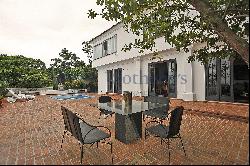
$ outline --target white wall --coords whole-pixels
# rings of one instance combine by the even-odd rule
[[[107,70],[109,69],[102,68],[98,68],[98,93],[103,93],[107,92]]]
[[[124,28],[123,29],[122,24],[119,24],[112,28],[102,35],[98,37],[90,43],[94,46],[100,43],[116,34],[117,36],[117,52],[110,55],[105,56],[101,58],[93,60],[93,64],[92,62],[93,67],[97,67],[108,64],[116,62],[123,60],[125,60],[143,55],[151,53],[154,51],[161,51],[164,50],[172,48],[169,44],[165,42],[163,37],[159,38],[155,40],[156,44],[156,47],[151,51],[146,49],[144,53],[139,53],[138,51],[140,50],[136,49],[130,49],[132,50],[125,52],[120,50],[125,46],[123,45],[128,44],[135,41],[134,40],[139,37],[131,33],[126,32]]]
[[[160,60],[158,59],[152,60],[152,51],[146,51],[142,54],[138,53],[138,50],[134,49],[130,51],[125,52],[121,50],[125,43],[129,43],[134,41],[137,36],[126,33],[122,27],[121,28],[122,24],[118,24],[112,28],[102,35],[93,40],[91,44],[95,45],[100,43],[116,34],[117,34],[117,53],[113,54],[94,60],[92,65],[97,68],[98,72],[98,92],[103,93],[107,92],[107,70],[122,68],[123,83],[122,84],[122,91],[132,91],[133,95],[140,96],[148,96],[148,85],[147,81],[148,71],[148,64],[152,62],[156,62]],[[177,65],[177,98],[187,100],[205,100],[205,73],[204,66],[200,62],[196,62],[188,63],[187,59],[193,52],[193,50],[198,48],[202,46],[201,44],[197,44],[193,46],[188,53],[182,52],[178,52],[167,43],[165,43],[163,38],[156,39],[156,49],[163,60],[176,59]],[[140,76],[143,78],[140,83]]]

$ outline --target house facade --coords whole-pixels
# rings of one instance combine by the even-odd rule
[[[139,49],[132,49],[126,52],[122,51],[123,46],[132,42],[139,37],[131,33],[126,32],[122,23],[118,23],[94,38],[89,42],[93,47],[93,59],[92,66],[98,70],[98,93],[121,93],[124,91],[131,91],[134,96],[152,96],[163,95],[164,91],[162,89],[163,85],[163,81],[167,80],[168,90],[168,97],[182,99],[188,101],[196,101],[213,100],[237,102],[246,102],[248,99],[248,90],[249,86],[248,69],[247,65],[241,59],[237,60],[231,58],[221,59],[215,59],[206,65],[202,65],[201,62],[196,61],[188,63],[187,58],[192,54],[194,50],[202,46],[202,44],[195,44],[189,47],[189,52],[178,51],[168,43],[165,42],[163,36],[155,40],[156,44],[154,49],[152,51],[148,50],[144,51],[144,53],[139,53]],[[154,58],[154,51],[158,53],[158,58]],[[235,92],[240,90],[240,95]]]

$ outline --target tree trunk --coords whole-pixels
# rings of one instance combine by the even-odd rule
[[[247,41],[240,37],[228,27],[227,23],[225,23],[222,19],[220,15],[218,15],[215,11],[212,15],[211,13],[211,9],[212,9],[208,1],[209,0],[189,0],[188,2],[193,6],[195,7],[197,11],[201,14],[201,16],[205,18],[205,20],[213,25],[213,28],[216,32],[223,40],[226,43],[239,54],[248,65],[249,65],[249,44]]]

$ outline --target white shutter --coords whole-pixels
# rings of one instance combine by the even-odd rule
[[[102,55],[102,44],[99,44],[97,47],[96,51],[97,53],[96,52],[97,56],[96,58],[100,58]]]
[[[114,50],[112,51],[117,52],[117,35],[116,34],[113,38],[114,48]]]
[[[107,54],[111,54],[112,52],[112,46],[111,39],[113,38],[109,39],[107,43],[108,43],[108,47]]]
[[[112,53],[116,52],[114,50],[114,37],[112,37],[111,40],[111,53]]]

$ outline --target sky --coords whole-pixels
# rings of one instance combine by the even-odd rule
[[[90,8],[100,12],[101,7],[96,4],[96,0],[0,0],[0,54],[17,55],[24,55],[24,56],[42,60],[46,64],[47,68],[51,62],[50,60],[54,58],[58,58],[62,49],[65,48],[74,53],[88,64],[87,55],[82,52],[82,42],[87,41],[98,35],[116,23],[114,22],[110,22],[99,17],[95,19],[89,19],[87,13]]]

